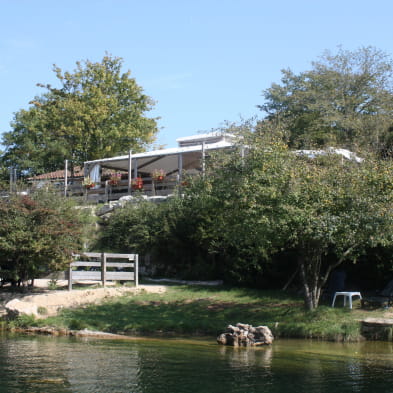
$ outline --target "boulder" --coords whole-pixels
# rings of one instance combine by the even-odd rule
[[[36,317],[38,316],[38,309],[37,305],[29,302],[18,300],[20,299],[14,299],[6,303],[5,307],[9,318],[15,318],[21,315],[32,315]]]
[[[240,323],[238,323],[234,326],[232,325],[228,325],[225,332],[221,334],[217,337],[217,342],[222,345],[239,346],[250,346],[269,345],[273,343],[274,337],[271,331],[267,326],[263,326],[253,327],[252,325]]]

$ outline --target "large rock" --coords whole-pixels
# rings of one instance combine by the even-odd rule
[[[5,307],[9,318],[15,318],[21,315],[32,315],[36,317],[38,316],[38,309],[37,305],[30,302],[22,301],[18,299],[14,299],[6,303]]]
[[[248,346],[269,345],[273,343],[274,337],[271,331],[267,326],[263,326],[253,327],[252,325],[240,323],[237,323],[236,326],[230,325],[227,326],[226,331],[217,337],[217,342],[222,345],[239,346]]]

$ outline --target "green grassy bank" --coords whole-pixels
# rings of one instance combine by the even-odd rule
[[[80,330],[85,328],[115,333],[150,335],[162,334],[167,335],[207,335],[216,336],[229,324],[240,322],[257,325],[267,325],[276,337],[316,338],[327,340],[357,340],[361,338],[359,320],[368,317],[383,317],[384,310],[367,311],[359,308],[359,303],[355,302],[353,311],[342,307],[334,308],[323,304],[313,312],[305,312],[302,297],[278,291],[262,291],[237,288],[190,286],[170,286],[165,294],[154,294],[144,293],[109,299],[101,304],[72,309],[64,309],[58,316],[35,320],[30,317],[24,317],[12,322],[13,326],[47,326]]]

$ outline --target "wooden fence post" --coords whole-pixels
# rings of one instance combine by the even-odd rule
[[[67,197],[68,180],[68,160],[65,160],[65,164],[64,177],[64,196]]]
[[[101,278],[103,287],[107,286],[106,285],[106,253],[102,253],[101,256]]]
[[[137,288],[139,283],[138,276],[138,254],[136,254],[134,258],[134,275],[135,285]]]

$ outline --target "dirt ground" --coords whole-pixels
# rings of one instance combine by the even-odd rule
[[[137,287],[118,286],[108,285],[105,287],[83,289],[79,288],[68,292],[68,281],[59,280],[57,283],[58,290],[48,290],[49,280],[37,279],[34,283],[34,288],[26,293],[22,293],[8,290],[6,286],[0,293],[0,316],[5,315],[6,313],[5,305],[13,299],[18,299],[23,302],[34,304],[40,309],[46,311],[41,315],[44,317],[56,315],[61,308],[68,308],[75,307],[86,304],[98,303],[107,298],[119,296],[129,293],[138,293],[142,291],[153,293],[164,293],[167,288],[163,285],[140,285]],[[85,283],[85,285],[94,283]]]

